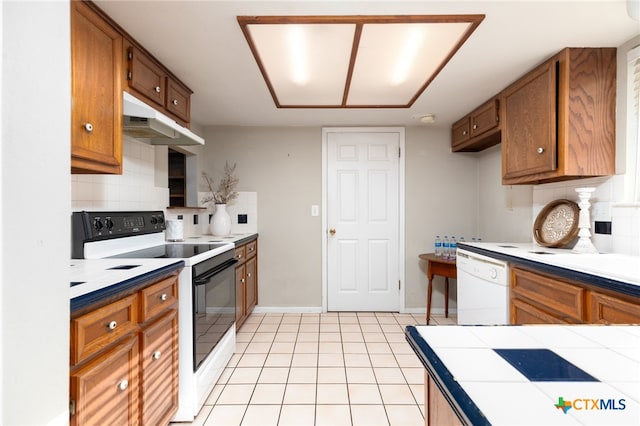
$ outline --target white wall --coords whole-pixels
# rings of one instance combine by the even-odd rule
[[[1,268],[1,315],[2,363],[0,368],[2,404],[1,425],[66,424],[68,420],[69,312],[69,212],[70,198],[69,181],[70,159],[70,62],[69,5],[67,1],[51,2],[2,2],[2,66],[0,74],[2,80],[1,161],[0,233],[2,237]]]
[[[200,168],[214,175],[220,173],[226,161],[237,164],[237,174],[240,179],[239,190],[256,191],[258,195],[258,231],[260,235],[259,264],[259,306],[264,307],[321,307],[321,245],[322,233],[320,216],[310,217],[311,204],[321,205],[321,153],[322,141],[320,128],[259,128],[214,127],[206,129],[206,142]],[[408,309],[424,309],[426,297],[425,265],[419,262],[418,254],[433,250],[435,234],[462,235],[470,236],[476,233],[476,187],[477,169],[475,156],[451,153],[449,146],[449,129],[415,128],[406,129],[406,236],[405,251],[406,305]],[[438,277],[433,298],[434,312],[443,311],[442,283]],[[455,284],[452,282],[452,311],[455,307]]]

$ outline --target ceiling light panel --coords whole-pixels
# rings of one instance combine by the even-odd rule
[[[363,27],[347,101],[348,106],[369,105],[410,105],[413,99],[444,65],[448,59],[453,46],[457,46],[470,27],[471,23],[399,23],[395,24],[367,24]]]
[[[284,24],[262,25],[247,25],[250,36],[257,50],[263,70],[275,93],[278,104],[291,106],[300,105],[338,106],[342,103],[349,66],[356,24]]]
[[[277,107],[282,108],[407,108],[412,105],[483,20],[485,15],[383,15],[375,16],[241,16],[237,18],[248,44]]]

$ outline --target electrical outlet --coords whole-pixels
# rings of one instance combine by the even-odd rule
[[[238,224],[247,224],[248,222],[248,215],[246,214],[237,214]]]
[[[197,214],[194,214],[193,217],[193,225],[198,225],[199,218]]]
[[[311,216],[315,217],[319,216],[319,206],[317,205],[312,205],[311,208]]]

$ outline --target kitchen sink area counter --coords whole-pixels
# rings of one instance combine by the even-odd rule
[[[526,326],[407,326],[406,338],[426,370],[425,395],[428,406],[425,424],[471,424],[475,425],[526,424],[636,424],[640,415],[640,363],[637,355],[640,344],[640,326],[562,326],[530,325]]]
[[[559,249],[543,247],[533,243],[501,243],[469,242],[458,245],[460,248],[508,262],[531,267],[569,279],[573,279],[630,295],[640,297],[640,257],[611,253],[585,254],[572,253],[570,249]]]

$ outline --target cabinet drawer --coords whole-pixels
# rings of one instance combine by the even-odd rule
[[[250,258],[256,255],[257,253],[257,240],[254,240],[254,241],[247,243],[245,247],[246,247],[246,258]]]
[[[141,394],[142,402],[141,425],[154,425],[167,424],[177,409],[178,405],[178,335],[177,310],[173,309],[141,331]]]
[[[124,336],[136,330],[137,326],[137,295],[131,295],[89,313],[76,318],[71,321],[71,365],[74,365],[89,357]]]
[[[511,283],[511,287],[512,297],[516,297],[530,301],[541,309],[553,315],[562,321],[571,322],[582,322],[584,319],[584,299],[585,289],[550,277],[517,268],[512,268]]]
[[[523,325],[526,324],[571,324],[571,322],[564,321],[539,309],[532,305],[517,299],[511,299],[511,324]]]
[[[241,245],[243,246],[237,247],[235,249],[235,259],[237,259],[241,263],[245,261],[247,256],[246,249],[246,245]]]
[[[167,88],[166,109],[175,115],[186,123],[190,122],[190,97],[191,93],[171,78],[167,78]]]
[[[463,143],[470,139],[470,119],[468,116],[463,119],[455,123],[452,127],[452,146],[454,147]]]
[[[140,293],[141,297],[140,302],[140,322],[145,322],[161,313],[178,302],[178,280],[176,276],[172,276],[163,280],[144,289]]]
[[[150,58],[140,50],[133,46],[130,46],[127,52],[128,64],[128,69],[127,78],[129,83],[129,87],[151,101],[164,108],[166,85],[166,74],[163,69]]]
[[[471,136],[474,137],[481,135],[486,132],[497,127],[499,123],[498,112],[498,100],[491,100],[479,108],[472,114],[471,121]]]
[[[616,297],[594,291],[591,291],[588,296],[589,302],[589,322],[597,324],[640,324],[640,301],[632,302]]]

